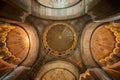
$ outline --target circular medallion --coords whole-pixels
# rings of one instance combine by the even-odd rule
[[[40,4],[46,6],[46,7],[55,8],[64,8],[72,6],[78,3],[80,0],[37,0]]]
[[[77,39],[76,34],[74,30],[70,25],[63,23],[56,23],[48,27],[44,33],[43,38],[43,42],[46,49],[48,51],[52,54],[60,56],[68,54],[74,49],[77,41],[76,42]]]

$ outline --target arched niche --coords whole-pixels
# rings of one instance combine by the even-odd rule
[[[4,25],[7,26],[11,28],[12,26],[12,29],[10,30],[8,30],[5,41],[5,46],[6,44],[7,52],[8,50],[10,55],[10,51],[13,57],[13,60],[15,57],[16,62],[11,60],[10,60],[9,56],[4,58],[4,55],[3,57],[4,59],[1,58],[2,61],[1,61],[4,66],[4,68],[2,65],[1,69],[6,70],[2,72],[5,72],[0,76],[4,75],[0,78],[7,80],[5,79],[11,79],[13,80],[23,72],[27,70],[32,66],[36,59],[38,55],[39,44],[39,40],[36,30],[32,26],[19,22],[17,22],[9,20],[5,20],[3,19],[1,23],[3,23],[0,25]],[[16,61],[16,57],[18,58]],[[7,23],[7,24],[4,23],[8,22]],[[5,75],[5,78],[4,76]]]
[[[66,61],[60,60],[56,60],[58,61],[53,61],[49,62],[42,66],[35,79],[36,80],[78,80],[79,78],[79,71],[76,66],[75,66],[71,63]]]
[[[49,0],[39,0],[35,1],[30,1],[33,3],[30,5],[35,6],[31,8],[31,14],[44,19],[57,20],[65,20],[72,19],[85,15],[85,13],[98,3],[100,0],[52,0],[51,1]],[[72,1],[74,3],[71,3],[68,7],[66,6],[68,5],[64,6],[65,3],[64,2],[66,1],[67,4],[67,2],[68,1],[68,2]],[[93,2],[93,3],[91,6],[90,4]],[[62,2],[62,4],[60,4],[61,2]],[[49,2],[51,3],[46,3]],[[62,1],[60,2],[58,1]],[[45,2],[46,1],[48,2]]]
[[[86,66],[88,71],[84,73],[83,74],[84,75],[88,76],[89,77],[90,76],[91,78],[91,76],[95,78],[93,79],[101,79],[99,80],[104,79],[106,79],[111,80],[104,70],[100,68],[100,64],[99,66],[98,64],[93,57],[93,54],[91,52],[91,45],[90,47],[91,43],[91,38],[92,34],[97,27],[103,23],[90,23],[87,25],[86,26],[83,31],[82,34],[80,43],[81,47],[81,53],[83,61]],[[80,76],[80,78],[84,78],[83,77],[81,73]],[[91,74],[89,76],[85,74]]]
[[[120,66],[118,65],[119,63],[119,39],[118,35],[119,31],[119,23],[109,23],[113,20],[118,21],[118,18],[115,17],[117,16],[113,17],[112,17],[101,20],[95,21],[91,23],[87,24],[83,30],[81,37],[80,46],[81,44],[81,53],[83,61],[89,71],[91,71],[100,79],[106,79],[110,80],[115,78],[116,79],[118,79],[118,75],[117,77],[115,77],[116,74],[117,76],[119,72],[115,73],[115,69],[117,70]],[[114,73],[114,77],[113,75]],[[107,72],[109,73],[106,73]]]

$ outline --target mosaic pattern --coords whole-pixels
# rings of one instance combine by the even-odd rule
[[[25,31],[25,30],[18,26],[14,26],[9,24],[0,24],[0,76],[1,76],[13,69],[15,66],[16,65],[20,64],[26,57],[28,53],[29,49],[29,38],[26,32]]]
[[[54,55],[59,56],[70,54],[71,51],[75,48],[77,40],[76,34],[74,30],[70,25],[63,23],[56,23],[54,24],[53,24],[47,28],[45,32],[44,33],[43,38],[43,42],[45,47],[48,52]]]
[[[91,42],[91,47],[92,53],[95,59],[100,65],[105,66],[109,66],[114,64],[118,62],[119,60],[120,62],[120,24],[118,23],[113,23],[115,24],[110,24],[102,26],[98,28],[97,29],[93,34]]]

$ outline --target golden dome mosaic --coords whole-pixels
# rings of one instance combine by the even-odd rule
[[[70,53],[75,47],[77,40],[76,34],[73,28],[69,25],[65,23],[55,23],[51,25],[45,30],[45,31],[43,35],[43,42],[46,49],[48,51],[52,54],[58,56],[60,56],[70,54]]]
[[[120,51],[120,24],[118,23],[112,23],[114,24],[110,24],[104,25],[96,29],[92,36],[91,41],[91,49],[93,56],[98,63],[103,66],[110,66],[116,63],[117,62],[119,62],[119,58],[120,54],[119,55]],[[100,54],[102,55],[99,55]]]
[[[0,24],[0,59],[7,61],[9,62],[7,63],[18,64],[24,60],[27,55],[29,48],[29,39],[27,34],[21,27],[17,26],[8,25]]]
[[[29,39],[28,35],[25,30],[21,27],[9,24],[0,24],[0,76],[2,76],[13,69],[16,65],[18,65],[23,62],[27,55],[28,55],[29,47],[30,47],[29,43]]]

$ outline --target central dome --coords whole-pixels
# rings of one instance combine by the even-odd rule
[[[64,8],[72,6],[79,2],[81,0],[37,0],[40,4],[46,6],[46,7],[55,8]]]
[[[45,32],[44,35],[44,41],[45,47],[49,50],[54,54],[57,55],[61,55],[70,53],[71,49],[72,51],[75,46],[76,42],[76,34],[73,28],[67,24],[63,23],[57,23],[55,24],[54,24],[49,27],[48,28]]]

